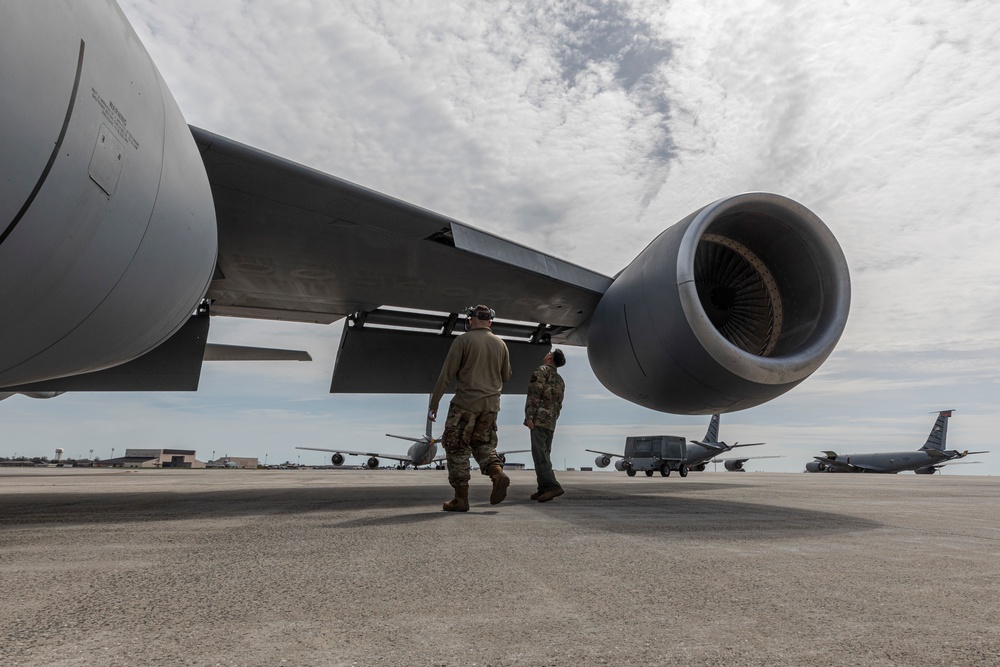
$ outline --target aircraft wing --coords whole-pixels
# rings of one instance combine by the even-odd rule
[[[740,456],[728,459],[713,459],[708,463],[724,463],[727,461],[752,461],[756,459],[778,459],[782,458],[780,454],[776,454],[772,456]]]
[[[208,292],[214,314],[270,319],[330,323],[348,315],[386,305],[448,313],[479,300],[487,301],[503,319],[550,324],[567,333],[586,321],[613,279],[479,230],[439,214],[203,130],[190,127],[208,173],[218,220],[218,267]]]
[[[296,447],[296,449],[303,450],[317,451],[370,457],[381,458],[403,462],[411,463],[411,459],[407,456],[401,456],[397,454],[387,454],[372,452],[353,451],[342,449],[315,448],[311,447]]]
[[[859,466],[835,459],[835,458],[822,457],[816,456],[814,459],[836,472],[862,472],[870,469],[860,466]]]
[[[506,459],[508,454],[522,454],[526,452],[530,452],[530,449],[509,449],[506,451],[502,452],[499,450],[497,450],[497,455],[502,459]]]
[[[733,445],[733,448],[742,447],[757,446],[767,444],[763,442],[758,442],[760,443],[737,443]]]
[[[192,126],[209,179],[216,209],[219,247],[216,272],[207,293],[213,314],[252,318],[330,323],[354,314],[344,332],[331,391],[357,393],[430,393],[452,338],[439,333],[455,325],[455,314],[468,306],[485,302],[498,313],[493,332],[507,336],[514,374],[506,389],[521,394],[548,348],[537,343],[585,344],[586,340],[577,330],[591,315],[613,279],[474,228],[450,218]],[[408,331],[370,326],[408,327]]]
[[[611,457],[624,458],[623,454],[617,453],[613,453],[605,452],[597,450],[585,449],[585,451],[599,454]]]

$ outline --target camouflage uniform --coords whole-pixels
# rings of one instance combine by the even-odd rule
[[[484,475],[491,464],[502,465],[502,461],[496,453],[497,438],[496,411],[472,412],[464,409],[451,402],[442,437],[442,445],[446,455],[449,482],[453,487],[468,486],[471,477],[470,454],[474,456]]]
[[[446,454],[449,482],[454,487],[468,487],[471,478],[469,456],[475,456],[483,475],[489,475],[488,468],[495,463],[502,468],[502,462],[496,453],[497,439],[496,417],[500,406],[500,396],[503,385],[510,378],[511,370],[507,345],[487,329],[474,329],[460,336],[452,343],[430,400],[429,408],[436,411],[446,388],[453,379],[457,381],[456,392],[451,402],[441,441]]]
[[[532,421],[531,437],[532,453],[539,493],[560,490],[561,487],[555,477],[551,462],[551,449],[555,426],[561,411],[565,390],[565,383],[553,365],[542,365],[533,374],[528,388],[525,409],[525,422]]]

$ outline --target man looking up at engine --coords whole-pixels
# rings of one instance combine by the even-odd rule
[[[537,492],[531,495],[532,500],[547,502],[565,493],[554,475],[551,460],[551,450],[555,427],[561,411],[566,385],[556,369],[565,365],[565,356],[561,349],[554,349],[549,351],[543,359],[543,363],[532,375],[527,392],[524,425],[530,430],[531,450],[537,479]]]

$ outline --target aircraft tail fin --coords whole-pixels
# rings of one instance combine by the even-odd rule
[[[720,413],[716,413],[712,415],[705,437],[701,443],[710,444],[714,444],[720,442],[718,441],[720,422]]]
[[[954,410],[940,411],[934,425],[931,430],[925,443],[921,448],[922,451],[935,450],[940,451],[944,451],[946,446],[946,441],[948,421]]]

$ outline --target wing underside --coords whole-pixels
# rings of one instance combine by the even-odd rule
[[[214,315],[325,323],[347,318],[330,391],[349,393],[430,393],[463,308],[483,302],[498,312],[494,331],[508,340],[514,374],[507,388],[520,394],[552,343],[585,344],[587,322],[612,280],[606,276],[481,231],[457,221],[211,133],[191,127],[210,180],[217,213],[219,244],[216,272],[207,294]]]
[[[383,305],[447,313],[485,301],[504,319],[551,325],[561,335],[584,323],[611,282],[610,278],[484,232],[435,213],[202,130],[191,127],[210,180],[218,218],[219,238],[218,267],[208,293],[215,314],[271,319],[329,323],[358,312],[370,312]]]
[[[623,454],[619,453],[612,453],[589,449],[585,449],[585,451],[611,457],[618,458],[624,458]]]

